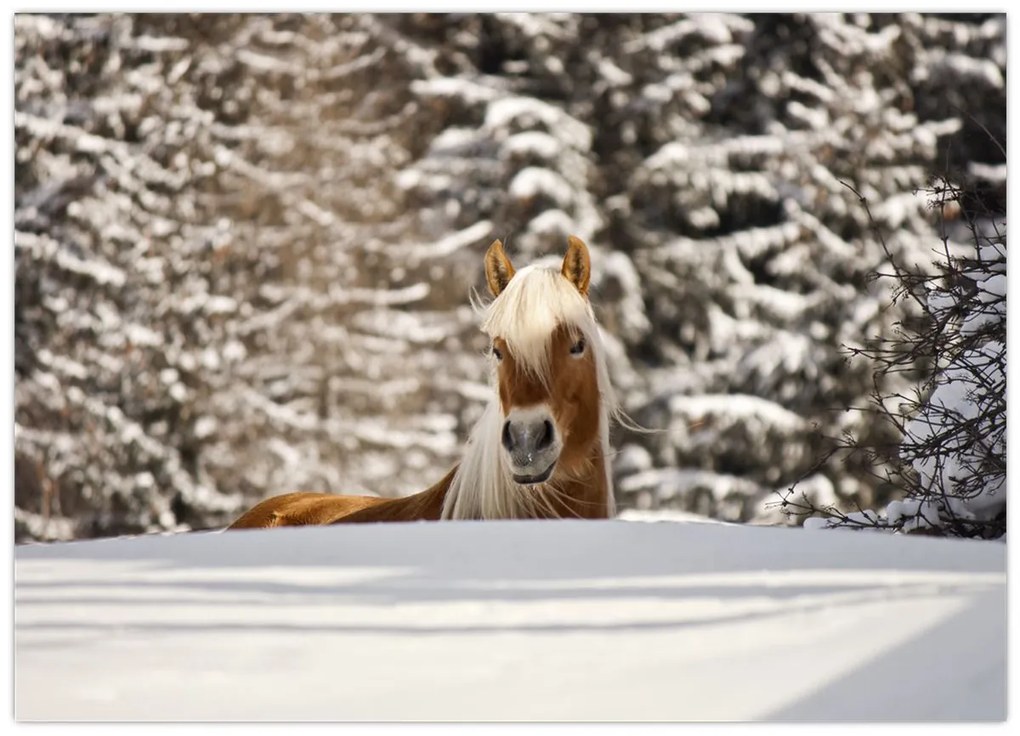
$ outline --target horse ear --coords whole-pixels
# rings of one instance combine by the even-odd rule
[[[588,248],[580,238],[572,235],[568,237],[568,248],[563,263],[561,271],[564,277],[574,285],[583,296],[587,296],[590,283],[590,260]]]
[[[500,293],[504,290],[515,273],[515,270],[505,253],[501,241],[497,239],[490,246],[485,257],[485,269],[487,282],[490,290],[494,297],[498,297]]]

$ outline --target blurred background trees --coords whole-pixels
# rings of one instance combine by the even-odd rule
[[[593,249],[593,298],[609,339],[613,377],[630,415],[655,433],[615,433],[617,495],[623,509],[681,509],[741,522],[784,520],[769,501],[794,482],[811,503],[852,509],[895,501],[903,488],[868,457],[830,452],[847,432],[873,445],[897,444],[902,425],[844,407],[864,405],[871,393],[904,394],[926,377],[923,355],[906,371],[881,371],[865,356],[848,358],[924,315],[916,300],[894,300],[895,284],[872,276],[894,261],[923,269],[936,263],[948,237],[923,190],[936,172],[979,197],[981,207],[1004,210],[1006,16],[641,14],[145,15],[17,15],[15,22],[15,538],[66,538],[218,526],[263,496],[297,489],[400,494],[422,489],[449,468],[487,396],[482,337],[468,300],[471,287],[483,290],[481,255],[500,236],[518,263],[560,253],[569,232],[583,237]]]

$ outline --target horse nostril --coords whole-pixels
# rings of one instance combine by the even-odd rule
[[[542,427],[542,431],[535,446],[537,450],[542,450],[548,447],[552,444],[554,431],[551,422],[548,420],[544,420]]]
[[[502,433],[502,444],[507,451],[512,451],[514,442],[511,435],[510,426],[510,422],[509,420],[504,423]]]

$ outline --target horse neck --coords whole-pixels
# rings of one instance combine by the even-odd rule
[[[356,523],[440,520],[445,497],[458,469],[456,465],[439,481],[429,488],[410,496],[394,498],[341,517],[331,523]]]
[[[610,478],[607,474],[605,455],[600,438],[594,445],[582,472],[539,487],[536,492],[543,495],[545,502],[535,505],[539,510],[546,510],[549,514],[540,514],[544,518],[582,518],[587,519],[608,518],[616,514]]]

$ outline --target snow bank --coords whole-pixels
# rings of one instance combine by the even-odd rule
[[[15,707],[18,720],[624,720],[628,721],[725,720],[1000,720],[1005,718],[1005,545],[989,543],[678,522],[470,522],[318,528],[140,537],[15,548]]]

